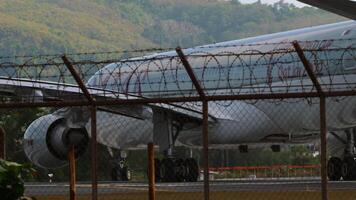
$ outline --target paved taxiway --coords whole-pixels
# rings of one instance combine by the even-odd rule
[[[246,180],[224,181],[212,181],[210,184],[210,190],[213,192],[249,191],[272,191],[276,192],[281,191],[281,192],[290,191],[320,191],[320,180],[316,179],[308,179],[292,180]],[[99,182],[98,187],[98,193],[116,193],[139,192],[143,192],[147,191],[147,183],[131,182]],[[49,184],[45,183],[26,183],[25,186],[26,190],[25,191],[26,195],[59,195],[66,194],[69,189],[68,183],[53,183]],[[156,189],[159,193],[161,191],[174,192],[203,192],[203,182],[188,183],[184,182],[185,183],[156,183]],[[338,182],[329,182],[328,186],[330,190],[356,190],[356,181],[340,181]],[[77,194],[91,194],[91,187],[90,183],[77,183]]]

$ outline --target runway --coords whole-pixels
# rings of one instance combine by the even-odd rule
[[[210,192],[239,192],[244,191],[267,192],[272,191],[270,192],[307,191],[320,191],[320,179],[309,179],[294,179],[282,180],[278,179],[248,180],[237,180],[229,181],[225,180],[213,181],[210,182]],[[148,189],[148,184],[141,182],[99,182],[98,187],[98,194],[135,193],[146,192]],[[69,186],[68,183],[25,183],[25,194],[29,196],[44,195],[60,195],[67,194],[69,190]],[[192,183],[185,182],[181,183],[156,183],[156,192],[203,192],[203,182],[198,182]],[[356,190],[356,181],[339,181],[337,182],[329,182],[328,186],[330,191],[341,190]],[[91,194],[91,184],[88,182],[82,182],[77,184],[77,194],[80,195]]]

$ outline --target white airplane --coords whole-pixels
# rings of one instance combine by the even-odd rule
[[[192,158],[175,158],[173,148],[177,145],[196,147],[202,146],[201,129],[201,105],[193,102],[183,104],[150,104],[142,106],[129,106],[103,107],[97,114],[97,124],[98,142],[109,147],[122,150],[140,148],[152,140],[167,157],[157,162],[156,179],[164,181],[196,181],[199,175],[198,163]],[[294,144],[314,141],[319,138],[319,107],[317,102],[300,101],[296,102],[284,101],[279,102],[261,101],[254,102],[242,101],[233,101],[229,102],[209,102],[209,140],[211,148],[237,147],[242,151],[247,151],[249,145],[270,144],[273,151],[279,151],[279,144]],[[190,61],[196,75],[203,85],[206,92],[225,93],[252,93],[261,92],[312,91],[312,84],[301,63],[295,64],[295,57],[290,54],[274,54],[278,62],[284,61],[285,65],[265,67],[265,63],[272,63],[269,56],[254,56],[248,55],[239,57],[245,67],[237,67],[237,61],[228,60],[226,56],[216,57],[217,61],[208,61],[203,57],[192,57]],[[177,52],[167,52],[110,64],[93,75],[86,84],[91,94],[99,99],[104,96],[108,98],[143,98],[180,95],[189,95],[194,89],[178,58],[171,59]],[[80,107],[76,108],[64,108],[35,120],[27,129],[24,136],[24,147],[27,157],[36,165],[46,168],[60,167],[66,164],[69,146],[75,145],[77,157],[84,153],[90,134],[90,115],[87,108]],[[313,41],[301,43],[303,47],[326,48],[333,46],[333,41],[340,39],[341,45],[354,47],[356,44],[347,44],[356,37],[356,21],[348,21],[338,23],[307,28],[203,46],[183,50],[186,55],[212,55],[222,52],[228,52],[236,54],[256,52],[271,52],[277,49],[290,48],[290,41]],[[328,175],[331,180],[356,180],[355,144],[356,140],[356,97],[351,96],[336,100],[327,99],[328,112],[329,150],[332,156],[328,163]],[[29,80],[4,77],[0,79],[0,91],[15,94],[36,94],[39,101],[59,91],[63,94],[73,95],[79,93],[77,86],[55,84],[48,82],[34,82]],[[320,82],[328,89],[335,89],[332,84],[356,80],[356,60],[352,56],[342,57],[344,61],[316,69]],[[116,173],[118,179],[127,180],[128,174],[127,168],[121,167]],[[267,42],[274,45],[255,45]]]

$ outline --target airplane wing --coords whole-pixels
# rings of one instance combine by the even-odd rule
[[[73,101],[73,99],[80,100],[86,100],[86,97],[78,86],[74,84],[68,84],[46,81],[36,81],[28,79],[20,79],[16,78],[0,77],[0,96],[11,98],[15,98],[17,102],[34,102]],[[199,123],[202,119],[202,112],[200,107],[197,107],[192,104],[183,106],[170,103],[170,104],[157,103],[155,104],[149,104],[149,106],[157,110],[168,112],[170,112],[172,117],[179,120],[183,119]],[[98,108],[98,110],[127,116],[138,119],[144,119],[141,115],[142,107],[140,106],[131,106],[128,108],[125,106],[115,105],[117,106],[102,106]],[[121,94],[113,91],[97,88],[88,87],[88,91],[98,100],[113,99],[133,99],[144,98],[126,94]],[[214,121],[214,117],[210,116],[209,121]]]
[[[356,20],[356,3],[355,1],[347,0],[297,0],[300,2],[311,5],[330,12],[346,17],[351,19]]]
[[[73,84],[64,84],[55,82],[45,81],[41,81],[26,79],[12,78],[4,77],[0,77],[0,92],[1,96],[12,97],[18,98],[17,100],[21,102],[35,102],[58,101],[73,100],[74,96],[80,100],[85,98],[81,91],[79,87]],[[94,95],[103,95],[113,97],[116,95],[111,92],[99,89],[89,88],[90,93]]]

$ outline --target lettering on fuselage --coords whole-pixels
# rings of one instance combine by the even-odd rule
[[[276,45],[272,51],[279,51],[282,49],[286,51],[292,53],[287,53],[280,57],[287,57],[280,63],[276,62],[276,66],[272,64],[268,66],[267,76],[268,84],[270,84],[274,81],[276,81],[276,78],[274,78],[274,73],[278,77],[278,81],[284,82],[288,80],[302,78],[306,77],[307,73],[304,67],[300,62],[299,59],[294,52],[295,50],[291,43],[293,42],[289,40],[285,40],[280,43]],[[309,52],[312,51],[321,51],[328,48],[332,46],[334,40],[324,40],[322,41],[304,41],[299,43],[302,49],[306,51],[305,53],[313,62],[309,64],[311,64],[312,70],[315,75],[320,76],[324,74],[324,69],[325,64],[323,60],[318,59],[317,55]],[[278,68],[277,73],[274,72],[274,68]]]

